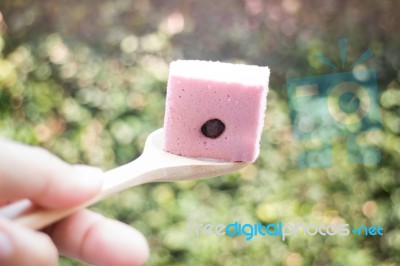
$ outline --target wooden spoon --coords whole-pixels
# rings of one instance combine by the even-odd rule
[[[148,135],[142,155],[132,162],[103,173],[104,177],[104,183],[101,191],[96,197],[85,203],[72,208],[59,210],[60,209],[52,210],[35,207],[29,200],[23,200],[6,206],[0,209],[0,215],[11,219],[17,223],[33,229],[41,229],[97,202],[106,197],[131,187],[152,182],[171,182],[183,180],[188,180],[199,179],[222,175],[231,172],[236,171],[248,165],[248,163],[239,163],[229,162],[211,159],[195,158],[180,156],[163,151],[163,129],[159,129]]]

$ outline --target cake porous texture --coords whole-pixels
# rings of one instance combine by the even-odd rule
[[[207,61],[191,60],[177,60],[170,64],[164,124],[164,131],[165,137],[164,150],[171,153],[185,156],[217,159],[235,162],[254,162],[259,155],[261,134],[263,129],[267,98],[269,76],[270,72],[268,67]]]

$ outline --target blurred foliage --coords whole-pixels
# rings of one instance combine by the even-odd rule
[[[152,252],[150,265],[400,265],[400,260],[400,85],[400,37],[398,33],[400,2],[363,0],[346,1],[252,0],[217,1],[105,0],[92,1],[2,0],[0,4],[0,135],[26,143],[43,146],[70,163],[86,163],[107,169],[130,161],[139,155],[148,134],[162,125],[169,61],[177,58],[217,60],[270,66],[272,71],[265,130],[263,135],[261,155],[255,164],[237,173],[208,180],[144,185],[119,194],[92,208],[136,227],[148,237]],[[286,78],[331,73],[331,69],[316,60],[316,53],[321,52],[338,65],[340,60],[337,44],[339,38],[349,38],[348,59],[349,65],[369,47],[375,55],[362,65],[377,71],[384,134],[372,135],[382,152],[382,162],[377,166],[348,165],[343,140],[335,141],[335,165],[328,169],[300,169],[295,165],[299,146],[292,141],[287,102],[284,86]],[[194,236],[186,233],[190,216],[197,223],[227,224],[237,219],[242,222],[273,222],[348,223],[352,226],[379,225],[384,228],[384,237],[316,237],[292,236],[285,242],[273,237],[257,237],[247,243],[243,237]],[[61,265],[82,265],[72,260],[63,259]]]

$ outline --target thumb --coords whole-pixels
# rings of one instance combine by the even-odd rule
[[[58,253],[56,248],[49,237],[43,233],[34,231],[10,222],[10,221],[4,219],[0,219],[0,265],[9,266],[21,265],[19,266],[37,265],[50,266],[57,265],[58,261]]]

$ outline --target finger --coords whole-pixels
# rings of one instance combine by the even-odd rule
[[[35,203],[42,206],[52,208],[64,208],[72,206],[89,199],[95,195],[99,190],[101,186],[101,178],[96,175],[80,175],[79,171],[43,149],[24,145],[10,141],[0,140],[0,194],[2,199],[14,199],[29,198]]]
[[[0,265],[9,266],[13,266],[17,265],[22,266],[38,265],[49,266],[57,265],[58,259],[58,253],[56,248],[49,237],[45,234],[30,230],[26,228],[13,224],[9,221],[0,219]]]
[[[79,259],[88,263],[96,265],[143,265],[149,256],[149,250],[147,242],[141,233],[126,224],[106,218],[96,213],[87,210],[83,210],[69,217],[55,225],[51,229],[50,236],[58,248],[61,254]]]
[[[0,198],[0,207],[13,203],[13,202],[17,200],[13,199],[10,199]]]

